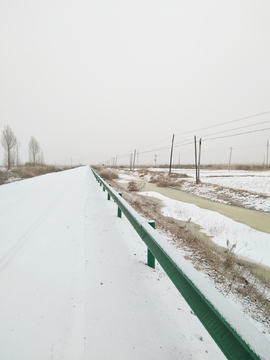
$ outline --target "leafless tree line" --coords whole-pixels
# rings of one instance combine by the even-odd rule
[[[40,146],[37,140],[36,140],[32,135],[28,145],[29,157],[29,162],[34,165],[40,164],[44,164],[44,158],[43,151]]]
[[[4,129],[2,133],[1,142],[5,152],[4,155],[4,166],[9,170],[15,166],[20,166],[19,149],[21,145],[11,128],[7,125]],[[28,145],[29,159],[29,163],[32,165],[44,165],[45,162],[43,152],[38,142],[32,135]]]

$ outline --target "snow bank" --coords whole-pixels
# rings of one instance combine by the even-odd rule
[[[155,192],[140,192],[141,195],[158,198],[163,202],[164,206],[161,210],[164,216],[171,217],[180,220],[188,221],[189,220],[201,226],[203,232],[212,237],[212,240],[218,245],[227,248],[227,240],[231,245],[236,244],[235,251],[236,254],[250,261],[258,263],[270,267],[270,234],[257,231],[245,225],[228,218],[225,216],[213,211],[199,208],[198,206],[171,199]]]

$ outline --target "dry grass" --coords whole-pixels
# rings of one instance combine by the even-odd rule
[[[191,177],[186,174],[176,173],[174,173],[173,172],[167,176],[169,176],[171,178],[177,179],[182,178],[187,178]]]
[[[171,185],[175,182],[168,177],[169,176],[164,175],[164,173],[160,173],[155,176],[152,175],[149,182],[152,183],[157,183],[155,184],[159,187],[166,187],[173,186]]]
[[[91,165],[92,168],[98,172],[102,171],[104,168],[105,167],[95,165]]]
[[[118,178],[118,174],[117,171],[110,169],[106,169],[99,172],[100,177],[106,180],[111,180],[116,179]]]
[[[142,189],[144,186],[143,182],[137,183],[133,180],[132,180],[130,181],[129,182],[127,188],[130,191],[138,191],[142,190]]]
[[[147,175],[148,175],[149,172],[148,169],[140,169],[136,171],[139,173],[139,177],[143,177]]]
[[[160,177],[157,182],[157,186],[160,187],[169,187],[173,185],[173,181],[170,178],[166,177]]]
[[[21,180],[31,178],[49,173],[59,172],[68,169],[70,169],[70,167],[58,167],[51,165],[47,165],[49,166],[24,166],[16,168],[14,168],[10,171],[0,171],[0,185],[4,184],[9,182],[10,178]]]
[[[225,253],[226,253],[224,264],[224,267],[225,269],[232,268],[232,267],[235,262],[235,255],[234,251],[236,247],[236,243],[232,244],[231,245],[228,239],[227,242],[227,249]]]
[[[180,179],[190,177],[186,174],[181,174],[175,173],[167,174],[163,172],[156,172],[150,171],[152,172],[147,172],[151,175],[149,183],[156,183],[158,187],[167,187],[174,186],[179,183],[180,183],[181,180],[177,180]]]
[[[128,186],[129,187],[127,187],[129,191],[138,191],[138,188],[136,182],[132,180],[133,181],[129,181]]]
[[[22,179],[25,179],[30,178],[49,173],[58,172],[64,170],[54,166],[27,166],[25,167],[21,167],[12,169],[12,174],[13,174]]]
[[[6,179],[6,172],[0,170],[0,185],[4,184]]]

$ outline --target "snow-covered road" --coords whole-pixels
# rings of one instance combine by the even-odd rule
[[[43,176],[5,185],[0,187],[0,359],[10,360],[85,359],[118,359],[226,359],[163,271],[159,266],[154,270],[146,266],[146,247],[125,218],[121,219],[116,217],[117,207],[112,201],[107,201],[106,196],[94,178],[88,166]]]

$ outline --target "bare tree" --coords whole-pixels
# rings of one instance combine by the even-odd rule
[[[14,166],[16,154],[16,149],[17,141],[16,137],[10,127],[7,124],[4,129],[2,134],[1,143],[5,150],[5,158],[4,160],[7,170],[10,170],[12,166]]]
[[[16,158],[16,166],[19,167],[20,165],[19,153],[19,149],[21,145],[21,144],[17,139],[15,148]]]
[[[43,150],[41,150],[41,165],[45,165],[45,160]]]
[[[42,166],[46,165],[45,164],[44,154],[42,149],[41,149],[39,154],[38,157],[38,164]]]
[[[40,146],[37,140],[32,136],[29,142],[28,148],[29,154],[29,162],[30,162],[34,165],[36,165],[37,159],[38,161],[37,157],[40,151]]]

